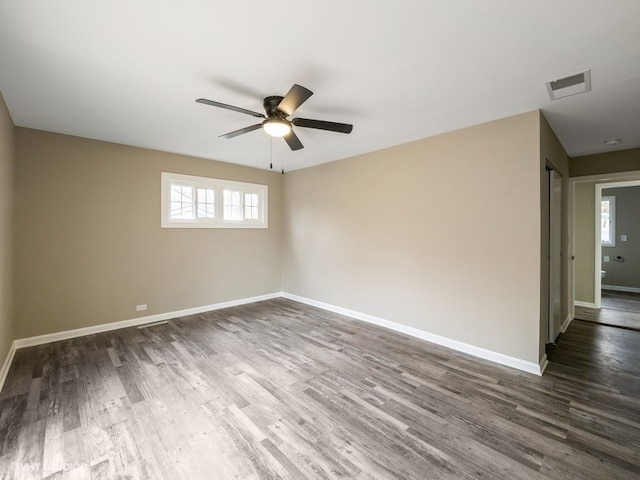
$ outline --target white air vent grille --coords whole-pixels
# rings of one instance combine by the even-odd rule
[[[585,71],[566,77],[552,81],[550,81],[545,84],[551,100],[555,100],[578,94],[587,92],[591,90],[591,83],[590,70]]]

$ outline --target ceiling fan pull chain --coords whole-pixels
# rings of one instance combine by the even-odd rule
[[[270,137],[270,169],[273,169],[273,137]]]

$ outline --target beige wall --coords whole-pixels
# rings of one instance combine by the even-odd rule
[[[283,175],[223,163],[20,128],[16,129],[15,309],[16,339],[282,291],[359,311],[537,364],[543,354],[546,325],[540,300],[544,282],[541,228],[541,171],[548,160],[568,179],[567,156],[540,112],[535,111],[357,157]],[[160,229],[160,171],[217,177],[269,184],[269,230]],[[149,311],[135,312],[135,304],[148,303]]]
[[[595,252],[594,248],[595,244],[595,182],[580,182],[575,184],[574,218],[575,268],[575,301],[593,304],[595,301]]]
[[[570,160],[570,171],[572,177],[605,174],[630,171],[640,171],[640,147],[634,149],[630,149],[572,158]]]
[[[2,366],[14,337],[14,324],[12,312],[12,276],[11,257],[13,188],[14,132],[15,129],[1,94],[0,95],[0,367]]]
[[[283,265],[283,291],[369,314],[534,363],[539,362],[541,254],[540,219],[541,192],[540,177],[540,113],[535,111],[345,160],[289,173],[285,177],[285,243]]]
[[[16,135],[15,299],[16,337],[20,338],[123,320],[281,291],[282,197],[282,174],[184,156],[26,129],[17,128]],[[269,229],[160,229],[160,175],[162,171],[205,176],[265,184],[269,186]],[[147,312],[135,312],[135,305],[148,304]]]

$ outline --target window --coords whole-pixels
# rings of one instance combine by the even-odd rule
[[[179,185],[171,185],[171,196],[170,219],[189,219],[193,218],[193,189],[191,186]]]
[[[162,228],[268,228],[267,216],[268,187],[264,185],[230,181],[219,179],[162,172],[161,177],[161,224]]]
[[[615,246],[615,196],[603,196],[601,200],[601,246]]]
[[[197,214],[198,218],[215,218],[215,193],[214,189],[206,188],[197,188]]]
[[[224,199],[224,220],[238,221],[243,220],[242,201],[242,192],[239,190],[224,189],[223,197]]]
[[[254,193],[244,193],[244,218],[249,219],[258,219],[259,205],[258,199],[258,195]]]

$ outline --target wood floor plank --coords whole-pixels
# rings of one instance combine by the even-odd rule
[[[511,479],[640,479],[640,333],[576,320],[547,352],[551,362],[543,378],[523,373],[345,317],[284,299],[278,299],[175,319],[165,324],[143,329],[131,328],[18,350],[0,397],[0,478],[204,480],[325,479],[395,480]]]

